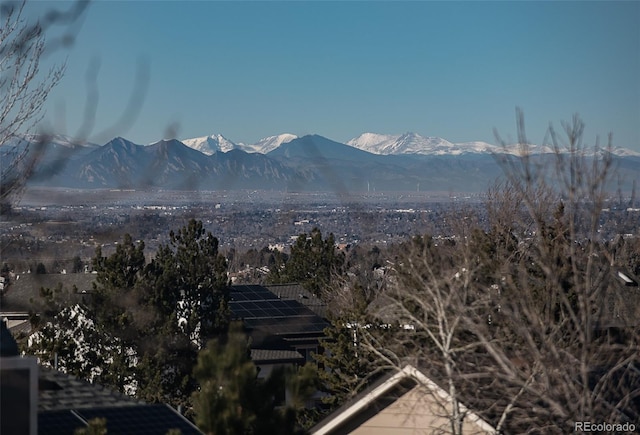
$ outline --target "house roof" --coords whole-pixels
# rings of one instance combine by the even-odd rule
[[[3,311],[29,311],[40,308],[42,304],[40,293],[41,288],[46,288],[55,289],[58,285],[62,285],[64,292],[58,296],[72,303],[80,301],[86,293],[90,293],[93,289],[93,283],[96,278],[96,274],[84,273],[54,274],[38,274],[31,273],[16,275],[6,287],[2,295],[2,302],[1,306]],[[73,290],[77,288],[77,293]]]
[[[143,403],[132,398],[96,384],[92,384],[76,377],[51,368],[39,367],[39,396],[38,407],[39,411],[52,411],[98,407],[110,407],[135,406]]]
[[[365,421],[370,419],[387,407],[391,405],[409,392],[416,392],[422,396],[437,397],[437,401],[451,402],[451,396],[422,372],[411,365],[407,365],[400,370],[390,373],[382,378],[311,428],[310,434],[336,434],[349,432],[357,427]],[[495,429],[482,418],[462,405],[461,410],[466,416],[464,421],[472,424],[479,431],[483,433],[496,433]],[[410,411],[404,410],[404,413],[418,412],[418,408],[414,406]],[[418,391],[416,387],[425,388],[429,394],[425,394],[424,390]],[[409,419],[411,415],[405,415],[404,419]],[[384,431],[388,432],[391,428],[387,427]]]
[[[621,268],[615,268],[612,270],[613,276],[613,283],[607,290],[600,315],[599,328],[622,328],[635,327],[639,325],[640,313],[640,288],[638,285],[638,278],[626,270]]]
[[[201,434],[197,427],[168,405],[160,404],[139,404],[125,407],[100,407],[38,412],[38,430],[39,434],[56,435],[65,435],[72,434],[78,429],[87,427],[90,421],[97,418],[105,418],[107,433],[114,434],[165,435],[172,429],[178,429],[182,435]]]
[[[252,335],[281,336],[285,337],[310,336],[320,337],[324,335],[324,329],[330,324],[296,299],[281,298],[269,288],[258,285],[237,285],[231,287],[229,306],[232,314],[232,318],[243,320],[246,327],[252,331]]]
[[[72,434],[78,428],[87,427],[90,420],[97,418],[106,418],[107,433],[165,434],[171,429],[179,429],[182,434],[201,434],[196,426],[168,405],[160,404],[148,404],[104,387],[81,380],[74,376],[49,368],[39,367],[38,430],[40,434],[63,435]]]
[[[320,317],[326,318],[327,314],[327,306],[323,301],[312,293],[308,291],[300,284],[291,283],[289,284],[275,284],[264,286],[267,289],[282,299],[299,301],[298,302],[308,308]]]
[[[5,323],[1,321],[2,331],[2,351],[0,357],[10,357],[1,366],[6,369],[13,361],[32,363],[29,373],[37,372],[37,395],[35,382],[32,391],[35,396],[30,399],[32,406],[37,399],[38,434],[73,434],[77,428],[87,427],[90,421],[97,418],[105,418],[108,433],[127,433],[164,435],[172,429],[177,429],[183,434],[202,434],[195,425],[168,405],[158,404],[148,404],[101,386],[87,382],[76,377],[50,368],[38,366],[34,357],[24,358],[18,357],[15,342]]]
[[[252,349],[251,350],[251,358],[254,363],[259,364],[292,363],[304,363],[304,358],[299,352],[292,350]]]

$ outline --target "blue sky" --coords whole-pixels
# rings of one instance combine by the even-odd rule
[[[530,141],[540,143],[550,122],[558,125],[578,112],[586,124],[585,141],[589,144],[613,131],[615,145],[640,150],[640,2],[421,2],[362,1],[340,2],[275,1],[247,2],[98,1],[89,6],[79,29],[75,45],[66,52],[51,55],[47,62],[67,56],[67,74],[47,103],[47,123],[73,136],[82,124],[87,95],[86,74],[99,64],[95,85],[99,91],[94,122],[89,124],[90,139],[102,143],[118,134],[139,143],[150,143],[176,131],[178,139],[220,133],[234,142],[252,143],[263,137],[287,132],[299,135],[314,133],[342,142],[365,132],[396,134],[410,131],[458,142],[480,140],[495,143],[494,127],[505,136],[515,136],[515,107],[524,109]],[[127,112],[125,122],[118,122],[133,94],[141,103],[134,116]],[[149,68],[147,87],[134,86],[141,62]],[[46,2],[39,5],[67,5],[59,2]]]

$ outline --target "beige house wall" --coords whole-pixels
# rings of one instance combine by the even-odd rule
[[[450,423],[446,416],[446,411],[441,405],[445,405],[440,397],[435,397],[422,386],[416,386],[393,403],[365,422],[351,433],[357,435],[407,435],[441,433],[451,433]],[[465,421],[462,432],[466,435],[489,434],[471,421]]]

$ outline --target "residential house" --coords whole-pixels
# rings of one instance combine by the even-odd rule
[[[17,345],[4,322],[0,322],[2,326],[0,338],[0,387],[1,391],[0,432],[4,435],[34,435],[38,434],[55,435],[71,435],[78,429],[87,428],[93,419],[105,419],[107,433],[119,434],[123,433],[157,435],[165,435],[171,430],[178,430],[184,435],[201,433],[196,426],[171,407],[163,404],[148,404],[53,369],[40,367],[36,358],[19,356]]]
[[[351,400],[330,414],[309,430],[312,435],[356,434],[371,435],[406,435],[418,433],[447,433],[451,432],[450,409],[452,401],[450,395],[433,381],[422,371],[411,365],[406,365],[400,370],[391,372],[374,383]],[[493,434],[497,433],[494,427],[477,414],[462,405],[460,411],[464,414],[463,431],[464,435],[481,434]]]
[[[241,320],[251,339],[252,358],[263,373],[278,365],[285,364],[301,364],[314,361],[312,354],[321,351],[320,341],[324,336],[324,329],[330,325],[324,318],[317,314],[325,309],[321,301],[298,285],[265,286],[259,285],[237,285],[231,287],[229,304],[233,320]]]

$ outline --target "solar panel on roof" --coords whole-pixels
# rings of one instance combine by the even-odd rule
[[[68,410],[62,410],[60,411],[42,411],[38,413],[38,430],[39,434],[58,435],[66,435],[73,434],[76,429],[86,427],[86,425],[77,417]]]
[[[264,311],[266,312],[267,316],[275,317],[278,316],[282,316],[282,314],[279,309],[269,308],[265,310]]]
[[[236,309],[232,309],[233,317],[238,318],[244,318],[249,317],[249,312],[246,310]]]
[[[256,329],[279,335],[314,334],[322,334],[328,323],[316,316],[299,316],[301,317],[285,318],[255,318],[245,319],[245,325],[251,329]]]
[[[246,326],[250,329],[256,329],[270,334],[295,336],[302,334],[322,335],[328,323],[318,316],[312,311],[297,300],[278,298],[276,294],[261,286],[253,285],[245,285],[243,286],[234,286],[231,292],[230,308],[234,317],[243,319]]]
[[[94,408],[77,410],[76,412],[87,421],[96,418],[106,418],[107,433],[122,434],[126,433],[146,435],[154,435],[152,434],[164,435],[171,429],[179,429],[183,435],[192,434],[200,434],[201,432],[185,419],[176,412],[166,405],[159,404],[157,405],[147,405],[104,408]]]

